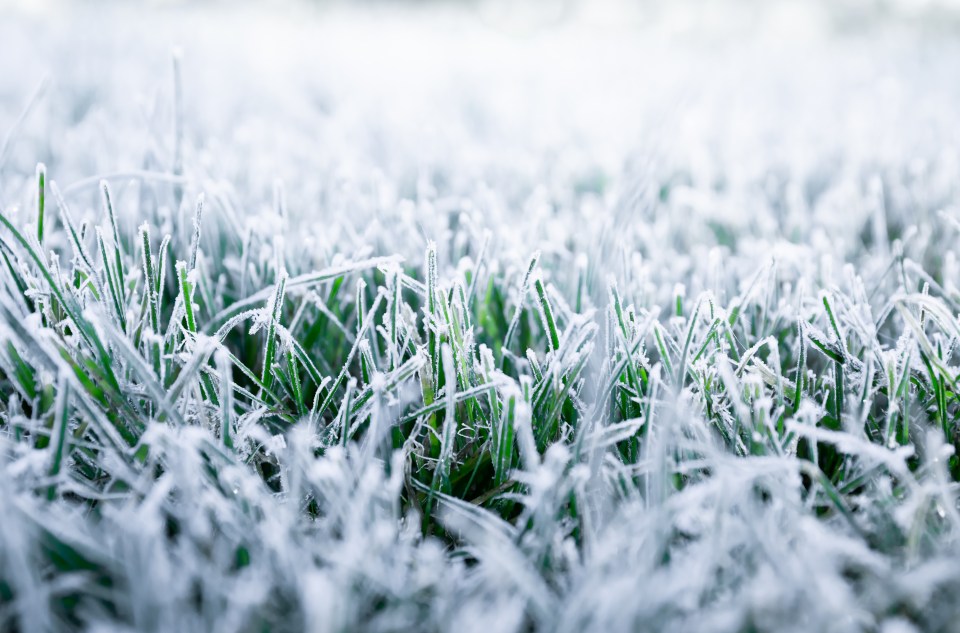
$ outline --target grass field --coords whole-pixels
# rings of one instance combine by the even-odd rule
[[[960,625],[960,386],[960,105],[958,17],[946,2],[911,12],[899,5],[726,2],[720,5],[600,2],[595,4],[370,7],[271,5],[59,5],[0,9],[0,599],[0,631],[866,631],[956,631]]]

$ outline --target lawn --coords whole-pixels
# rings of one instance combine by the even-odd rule
[[[960,621],[960,265],[956,245],[960,236],[960,14],[946,2],[915,9],[900,3],[604,2],[592,3],[239,4],[36,4],[0,10],[0,631],[865,631],[956,631]]]

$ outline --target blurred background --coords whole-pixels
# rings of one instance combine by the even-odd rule
[[[848,260],[862,251],[864,227],[881,177],[892,236],[905,232],[905,221],[951,207],[960,173],[957,149],[960,138],[960,3],[950,0],[849,0],[812,2],[739,0],[658,2],[617,0],[520,2],[499,0],[383,2],[44,2],[2,3],[0,30],[0,205],[14,209],[29,194],[35,165],[45,161],[51,176],[94,211],[97,178],[129,172],[172,173],[180,134],[183,172],[194,190],[227,192],[240,217],[256,226],[278,180],[283,182],[291,213],[309,220],[348,218],[346,222],[296,230],[321,246],[363,245],[420,259],[425,238],[460,219],[503,233],[499,248],[523,261],[536,244],[553,251],[609,251],[610,241],[665,241],[696,257],[697,248],[751,249],[757,258],[774,251],[789,259],[781,240],[814,244]],[[383,225],[399,227],[384,238]]]

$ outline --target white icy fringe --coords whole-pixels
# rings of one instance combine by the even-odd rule
[[[79,221],[100,225],[100,180],[110,184],[124,240],[137,246],[142,221],[155,249],[165,233],[176,256],[197,262],[184,277],[219,318],[212,326],[263,331],[275,324],[268,311],[283,269],[289,294],[327,309],[312,292],[312,269],[355,275],[377,268],[422,294],[424,248],[435,239],[438,283],[447,290],[482,263],[476,301],[492,276],[509,291],[506,319],[545,292],[562,324],[560,346],[541,340],[548,381],[584,361],[577,397],[585,422],[540,455],[533,440],[523,384],[486,367],[500,394],[517,396],[521,515],[509,523],[469,502],[438,496],[437,511],[457,545],[422,536],[420,514],[401,512],[407,456],[383,451],[377,437],[316,452],[315,420],[305,419],[281,436],[258,427],[256,409],[238,421],[203,404],[200,383],[146,396],[164,404],[165,422],[145,421],[149,457],[136,473],[118,452],[102,451],[102,478],[137,482],[131,488],[94,490],[51,468],[50,453],[15,441],[12,428],[25,423],[21,397],[11,393],[0,410],[0,627],[52,631],[72,627],[49,603],[79,595],[74,617],[92,630],[183,631],[282,630],[347,631],[949,631],[960,619],[960,515],[947,463],[953,447],[918,401],[890,403],[879,388],[906,375],[927,380],[920,352],[941,349],[944,373],[956,377],[960,264],[957,42],[880,24],[853,33],[814,12],[748,36],[707,37],[696,21],[639,16],[630,28],[600,22],[542,30],[487,21],[338,14],[325,18],[182,11],[142,18],[114,8],[106,17],[79,12],[51,27],[29,15],[0,22],[3,133],[13,130],[0,155],[0,208],[32,239],[36,163],[42,159]],[[631,355],[657,385],[644,405],[644,448],[635,463],[625,463],[611,447],[639,431],[641,421],[608,423],[610,374],[623,372],[624,349],[639,341]],[[16,288],[3,267],[0,337],[45,370],[43,385],[66,384],[52,335],[14,305]],[[863,352],[846,378],[848,401],[840,430],[822,429],[832,368],[812,341],[836,351],[823,300],[829,300],[844,338]],[[795,386],[795,367],[779,367],[776,345],[808,351],[810,375],[828,376],[775,442],[773,426]],[[841,491],[795,454],[801,436],[835,447],[849,469]],[[106,316],[89,305],[86,316],[110,343],[117,371],[150,373],[151,359],[125,347]],[[862,428],[868,414],[889,410],[911,419],[911,445],[871,442]],[[391,402],[373,407],[371,427],[385,433],[400,405],[416,399],[417,379],[391,384],[389,359],[378,359]],[[219,386],[231,365],[204,334],[189,339],[178,367],[212,366]],[[751,334],[736,361],[718,329],[719,353],[696,354],[735,309]],[[44,248],[66,262],[74,256],[50,194]],[[253,445],[264,447],[278,466],[278,492],[246,461]],[[53,411],[96,421],[94,407],[74,388]],[[58,575],[47,562],[79,556],[94,569]],[[223,306],[215,285],[228,279],[249,301]],[[226,450],[215,426],[236,428],[238,452]],[[168,52],[179,42],[177,98]],[[18,116],[46,70],[51,74],[24,116]],[[626,333],[616,321],[613,294],[622,297]],[[707,381],[729,395],[708,404]],[[144,344],[164,341],[164,333],[145,328]],[[295,340],[282,328],[276,335],[284,353]],[[203,234],[192,222],[203,192]],[[544,273],[526,274],[536,250]],[[398,273],[401,257],[421,283]],[[719,429],[705,412],[710,406],[727,426]],[[745,444],[737,431],[745,423],[755,431]],[[689,369],[700,381],[676,387]],[[426,371],[419,354],[407,370]],[[127,274],[142,281],[137,258]],[[342,329],[350,342],[366,334]]]

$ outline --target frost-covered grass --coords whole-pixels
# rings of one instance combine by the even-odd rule
[[[953,631],[960,620],[960,460],[960,319],[957,47],[941,21],[900,26],[879,19],[860,29],[831,13],[786,4],[743,33],[733,24],[701,23],[680,9],[562,19],[543,31],[475,8],[389,11],[167,9],[135,14],[122,7],[70,10],[56,18],[8,13],[0,22],[0,74],[0,484],[0,630],[314,631]]]

